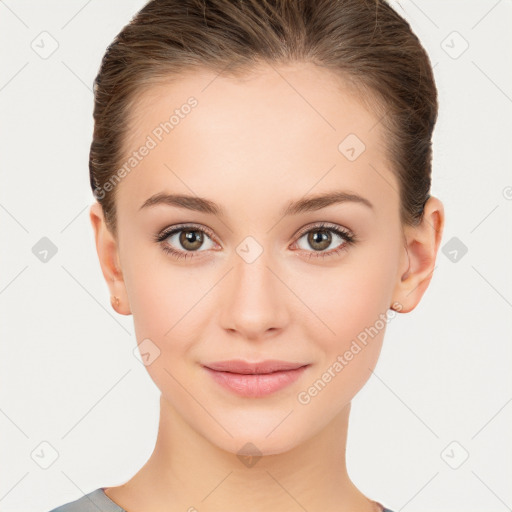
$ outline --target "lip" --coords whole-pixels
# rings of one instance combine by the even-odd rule
[[[267,360],[255,362],[248,362],[239,359],[237,360],[229,360],[221,361],[205,364],[204,366],[213,370],[242,374],[266,374],[281,371],[293,370],[306,365],[308,363],[299,363],[276,360]]]
[[[275,360],[268,360],[250,363],[242,360],[230,360],[228,361],[220,361],[203,365],[205,369],[218,384],[240,396],[249,397],[261,397],[269,395],[283,389],[297,380],[309,365],[307,364]]]

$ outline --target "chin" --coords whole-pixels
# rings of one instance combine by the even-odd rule
[[[246,435],[236,436],[234,438],[212,439],[210,441],[215,443],[219,448],[240,458],[241,462],[250,467],[250,463],[246,464],[245,461],[254,459],[255,461],[258,457],[282,454],[292,450],[299,444],[299,440],[291,439],[289,437],[286,439],[280,436],[276,436],[271,438],[262,433],[260,436],[256,436],[250,437]]]
[[[290,411],[286,410],[282,413],[269,415],[263,420],[261,411],[257,420],[249,415],[243,419],[238,418],[236,422],[224,422],[224,426],[231,436],[222,429],[217,429],[201,433],[209,442],[230,453],[239,456],[258,456],[275,455],[287,452],[295,448],[308,437],[306,432],[302,432],[301,428],[292,419],[293,414],[287,417]]]

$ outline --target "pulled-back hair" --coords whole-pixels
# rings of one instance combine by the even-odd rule
[[[377,114],[384,129],[387,155],[399,184],[401,223],[415,225],[421,221],[425,203],[430,196],[432,151],[431,139],[438,112],[437,93],[429,57],[408,23],[384,0],[150,0],[121,31],[107,49],[94,83],[94,130],[89,159],[90,181],[94,195],[101,205],[110,231],[117,237],[115,198],[117,188],[105,186],[116,172],[125,152],[130,126],[129,120],[139,95],[152,86],[195,68],[239,75],[250,72],[257,63],[284,64],[307,62],[329,69],[350,85],[353,93]]]

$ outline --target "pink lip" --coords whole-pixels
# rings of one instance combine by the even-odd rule
[[[276,360],[268,360],[251,363],[243,360],[226,360],[205,364],[204,366],[213,370],[242,374],[266,374],[279,371],[296,369],[306,365],[303,363],[298,363]]]
[[[241,396],[248,397],[262,397],[275,392],[289,385],[298,379],[309,364],[296,363],[274,360],[270,360],[253,363],[249,363],[241,360],[232,360],[228,361],[220,361],[203,366],[213,379],[221,385]]]

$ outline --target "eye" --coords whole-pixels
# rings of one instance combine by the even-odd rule
[[[176,259],[196,257],[193,253],[201,252],[213,248],[215,244],[212,239],[214,236],[212,231],[202,226],[188,224],[175,226],[166,229],[154,237],[155,241],[161,245],[164,252],[169,254]],[[326,257],[336,255],[347,249],[349,245],[354,244],[356,240],[355,235],[341,227],[325,223],[321,223],[306,230],[301,230],[296,244],[302,249],[310,253],[309,257]],[[330,251],[325,251],[337,240],[343,242]],[[304,237],[306,245],[313,248],[313,251],[301,246],[300,242]]]
[[[348,248],[348,246],[355,243],[356,239],[354,234],[347,230],[338,226],[325,223],[311,227],[306,231],[302,230],[299,234],[299,238],[296,243],[302,249],[311,253],[309,257],[325,257],[337,255]],[[334,242],[335,248],[330,251],[326,251]],[[304,238],[306,243],[301,247],[299,242]],[[312,247],[314,251],[310,251],[307,246]],[[337,240],[342,242],[336,246]]]
[[[191,257],[195,256],[190,253],[198,252],[202,252],[215,246],[212,239],[213,233],[204,227],[192,225],[179,225],[167,229],[155,236],[155,241],[160,243],[164,252],[170,254],[177,259]],[[205,245],[205,241],[210,243]]]

